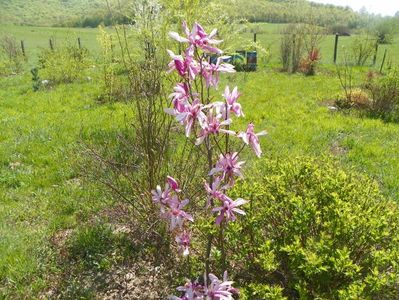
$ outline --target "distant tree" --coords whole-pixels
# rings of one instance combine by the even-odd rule
[[[360,10],[359,11],[360,14],[363,15],[368,15],[368,12],[365,6],[362,6]]]

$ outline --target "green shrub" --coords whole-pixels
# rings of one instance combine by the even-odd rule
[[[84,71],[89,67],[90,63],[88,50],[85,48],[80,48],[73,46],[67,46],[59,49],[51,50],[42,50],[39,56],[39,61],[41,65],[41,77],[46,80],[49,80],[51,84],[68,83],[83,79],[85,74]]]
[[[35,92],[39,90],[41,86],[41,80],[39,75],[39,71],[38,68],[35,67],[31,69],[32,81],[32,88]]]
[[[268,161],[261,166],[265,176],[253,180],[249,179],[238,187],[234,196],[244,195],[251,201],[246,210],[247,216],[229,227],[226,234],[228,254],[234,263],[231,267],[236,275],[235,280],[243,286],[244,299],[290,299],[399,299],[399,210],[397,204],[382,195],[376,183],[353,172],[341,170],[329,162],[319,163],[312,159],[301,158],[290,161]]]
[[[329,28],[329,33],[332,34],[339,34],[341,36],[350,36],[351,34],[351,28],[345,25],[334,25],[330,27]]]
[[[325,33],[324,29],[319,27],[314,24],[311,24],[313,20],[309,19],[310,24],[291,24],[286,27],[282,33],[282,36],[280,46],[280,56],[284,71],[288,71],[294,73],[301,69],[301,63],[303,68],[303,60],[309,60],[311,70],[308,75],[313,75],[315,72],[316,63],[320,58],[320,54],[319,45]]]
[[[99,26],[100,33],[97,39],[101,48],[101,53],[99,59],[99,63],[101,75],[101,94],[98,98],[100,101],[109,102],[120,100],[127,100],[132,95],[129,95],[129,82],[124,73],[127,73],[125,66],[121,60],[114,52],[114,46],[112,39],[112,35],[108,33],[102,26]]]
[[[372,96],[370,111],[372,115],[379,117],[387,121],[392,121],[399,122],[399,69],[392,69],[390,73],[385,76],[375,78],[366,83],[366,87],[369,91]]]
[[[0,38],[0,75],[5,75],[16,74],[22,72],[24,66],[25,58],[14,36],[7,35]]]
[[[375,45],[376,41],[371,37],[367,36],[363,36],[359,37],[356,37],[353,41],[351,46],[351,50],[352,58],[355,64],[356,65],[360,66],[364,66],[374,53],[375,51]]]
[[[285,300],[288,298],[283,296],[283,290],[280,286],[276,286],[265,284],[249,284],[248,286],[241,290],[240,291],[240,299],[245,300],[261,299],[274,300]]]
[[[377,23],[373,29],[376,37],[379,44],[390,44],[393,42],[394,32],[395,27],[393,22],[389,19],[387,19],[381,21]]]
[[[305,33],[302,25],[291,24],[286,27],[282,33],[281,41],[280,46],[280,53],[281,61],[283,65],[283,70],[288,72],[294,73],[298,70],[301,58],[303,54],[304,50],[305,37]]]

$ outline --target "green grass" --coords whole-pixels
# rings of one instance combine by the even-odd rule
[[[51,264],[49,253],[51,253],[49,239],[57,230],[75,227],[77,215],[81,217],[100,206],[105,200],[96,187],[87,186],[83,188],[73,183],[75,178],[80,179],[76,169],[76,143],[82,135],[88,136],[99,131],[112,132],[124,125],[124,116],[130,110],[120,104],[98,106],[94,101],[97,89],[94,83],[73,84],[58,87],[52,91],[32,92],[29,75],[0,79],[0,116],[1,120],[0,173],[0,237],[0,296],[4,288],[14,296],[19,294],[30,295],[45,287],[46,270]]]
[[[280,157],[293,156],[305,154],[314,156],[327,155],[349,167],[354,167],[359,170],[378,180],[382,185],[384,191],[395,199],[399,199],[399,183],[397,179],[399,175],[399,158],[396,153],[399,146],[399,124],[385,123],[380,120],[361,117],[353,113],[330,112],[325,105],[321,105],[325,100],[329,100],[341,90],[338,79],[328,74],[322,74],[312,77],[306,77],[302,75],[289,75],[281,73],[262,71],[257,73],[248,73],[246,80],[239,74],[232,84],[237,84],[241,89],[243,96],[241,101],[246,113],[245,122],[253,120],[259,130],[265,129],[269,132],[269,136],[263,140],[263,146],[266,156]],[[340,147],[346,154],[334,155],[333,147]],[[359,78],[365,75],[359,70]]]
[[[60,230],[73,229],[83,220],[90,219],[107,201],[98,184],[81,182],[78,167],[81,162],[76,154],[82,137],[91,141],[100,134],[115,136],[118,131],[125,129],[132,112],[130,105],[120,103],[101,105],[95,102],[99,89],[98,76],[93,74],[93,81],[62,85],[46,91],[33,92],[29,74],[0,78],[0,196],[0,297],[5,296],[12,298],[35,298],[52,285],[52,275],[61,272],[57,259],[57,253],[50,241],[53,235]],[[334,68],[328,65],[316,76],[290,75],[273,71],[269,65],[255,73],[238,73],[223,79],[233,85],[238,85],[243,95],[240,100],[246,116],[236,124],[241,128],[249,121],[255,121],[257,130],[266,129],[269,133],[268,137],[261,139],[265,157],[283,158],[304,154],[314,156],[328,156],[349,168],[355,168],[379,181],[385,193],[395,199],[399,199],[399,159],[397,152],[399,145],[399,124],[385,123],[377,119],[362,118],[353,113],[331,112],[322,103],[340,91],[338,79],[333,74]],[[8,26],[0,30],[13,32],[20,40],[26,37],[27,49],[33,56],[37,47],[46,47],[48,35],[56,33],[58,42],[75,33],[82,38],[83,43],[95,52],[97,31],[85,29],[78,30]],[[103,256],[109,250],[102,247],[103,241],[109,239],[109,232],[86,231],[82,229],[77,235],[73,248],[85,261],[87,253]],[[259,35],[260,41],[265,44],[278,40],[279,26],[269,26],[269,36],[265,32]],[[278,44],[272,44],[272,64],[276,65],[278,61]],[[367,68],[360,68],[355,70],[358,82],[363,78]],[[323,44],[327,52],[332,42],[329,36]],[[343,153],[334,153],[333,147],[341,148]],[[257,168],[259,161],[253,159],[252,168]],[[398,49],[397,39],[391,47]],[[326,61],[330,54],[323,56]]]
[[[44,27],[37,27],[10,25],[2,25],[0,28],[0,37],[7,34],[13,35],[18,41],[23,40],[30,63],[33,64],[37,61],[37,56],[41,48],[49,48],[49,38],[55,39],[55,46],[60,47],[68,43],[77,45],[77,38],[80,37],[83,46],[89,49],[95,57],[99,52],[99,45],[97,41],[98,30],[89,28],[66,28]],[[256,23],[258,24],[252,24],[253,29],[258,32],[257,39],[261,46],[270,51],[270,57],[268,63],[279,64],[280,60],[280,47],[281,31],[286,25],[280,24]],[[387,49],[386,63],[391,61],[393,65],[399,65],[399,36],[396,35],[392,44],[384,45],[380,45],[378,52],[376,66],[379,70],[382,61],[385,49]],[[335,35],[327,35],[322,39],[321,46],[321,64],[332,64],[333,60],[334,43],[335,39]],[[358,36],[355,34],[349,37],[340,37],[338,49],[338,62],[343,61],[345,52],[350,53],[351,45]],[[232,50],[240,50],[240,48],[246,48],[253,40],[253,34],[248,30],[240,36],[240,45],[232,46]],[[366,64],[371,65],[372,57]],[[259,57],[260,61],[263,58]]]

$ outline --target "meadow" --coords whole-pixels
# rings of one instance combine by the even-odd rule
[[[36,65],[40,48],[48,48],[48,38],[55,37],[56,47],[64,43],[75,43],[78,36],[94,58],[98,57],[97,29],[83,29],[7,26],[1,25],[0,36],[6,33],[12,34],[19,40],[24,40],[29,60],[27,70],[22,74],[0,78],[0,109],[1,123],[0,142],[0,298],[27,298],[48,297],[55,282],[63,292],[73,298],[79,289],[83,298],[93,296],[89,288],[78,280],[66,279],[65,274],[71,266],[60,262],[58,244],[54,240],[58,233],[84,232],[80,224],[95,224],[104,209],[113,204],[99,183],[85,181],[81,174],[81,150],[84,143],[101,143],[108,138],[112,139],[121,131],[126,130],[134,113],[132,104],[123,102],[101,103],[96,100],[100,94],[99,75],[94,68],[89,71],[91,79],[57,86],[34,92],[28,68]],[[283,160],[287,157],[308,156],[330,160],[348,170],[355,170],[376,180],[385,196],[395,200],[399,199],[399,157],[396,152],[399,147],[399,125],[363,116],[353,111],[331,111],[327,106],[336,95],[342,92],[332,61],[334,36],[326,36],[321,45],[321,65],[316,76],[307,77],[301,74],[289,74],[278,72],[280,31],[283,25],[259,24],[258,43],[271,51],[268,60],[258,68],[257,72],[232,74],[223,79],[223,83],[239,86],[242,94],[240,101],[245,109],[245,117],[238,122],[239,127],[250,121],[256,122],[257,128],[268,130],[268,136],[262,140],[264,158],[251,164],[248,173],[255,172],[270,159]],[[106,266],[112,252],[125,251],[123,243],[116,245],[97,238],[91,245],[87,234],[76,242],[77,253],[89,243],[93,248],[92,256],[98,251],[104,255],[95,262]],[[381,62],[383,50],[387,47],[391,63],[399,64],[399,37],[395,36],[394,44],[381,46],[377,60],[376,69]],[[371,67],[355,67],[356,84],[363,82],[367,72]],[[340,48],[349,46],[354,37],[340,37]],[[252,40],[252,32],[242,33],[242,39]],[[93,246],[94,242],[99,243],[98,249]]]
[[[44,27],[9,25],[2,25],[0,28],[0,35],[12,34],[18,41],[24,41],[26,52],[32,65],[36,62],[37,56],[41,49],[49,49],[49,38],[53,39],[55,46],[59,45],[61,47],[66,44],[77,45],[77,38],[80,37],[83,46],[87,48],[96,57],[99,51],[99,45],[97,40],[98,34],[98,30],[94,28],[82,28]],[[279,53],[280,49],[281,32],[286,25],[282,24],[254,23],[247,28],[239,35],[239,43],[235,48],[233,41],[230,51],[241,50],[242,43],[251,43],[254,37],[253,33],[257,32],[257,43],[270,53],[267,57],[267,64],[278,65],[280,61]],[[392,44],[379,45],[376,66],[380,66],[383,58],[384,51],[387,50],[387,55],[386,62],[392,62],[394,65],[399,63],[399,59],[397,54],[399,50],[399,41],[396,37]],[[327,65],[331,65],[333,61],[335,35],[327,35],[322,38],[320,46],[321,50],[321,62]],[[350,48],[353,42],[359,35],[355,33],[351,36],[341,36],[339,39],[337,60],[339,61],[343,59],[345,52],[350,52]],[[106,29],[107,31],[112,32],[112,29]]]

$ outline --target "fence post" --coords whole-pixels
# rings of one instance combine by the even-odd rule
[[[54,48],[52,39],[50,37],[49,42],[50,48],[53,52],[54,50]]]
[[[257,33],[254,33],[254,35],[253,40],[255,44],[257,41]]]
[[[295,73],[296,71],[296,61],[295,56],[296,58],[296,53],[295,44],[296,36],[294,33],[292,36],[292,59],[291,57],[292,61],[292,73]]]
[[[382,63],[380,69],[380,73],[382,73],[383,67],[385,62],[387,51],[387,49],[385,49],[383,58]]]
[[[81,41],[80,37],[77,38],[78,44],[79,49],[83,48],[81,46]]]
[[[377,56],[378,49],[379,45],[378,40],[375,45],[375,50],[373,58],[373,66],[376,64]]]
[[[110,42],[111,52],[113,56],[114,50],[114,46],[112,37],[110,34]]]
[[[336,64],[337,56],[338,43],[339,35],[338,33],[335,34],[335,38],[334,53],[334,64]]]
[[[24,42],[23,40],[20,41],[22,53],[24,57],[26,56]]]

